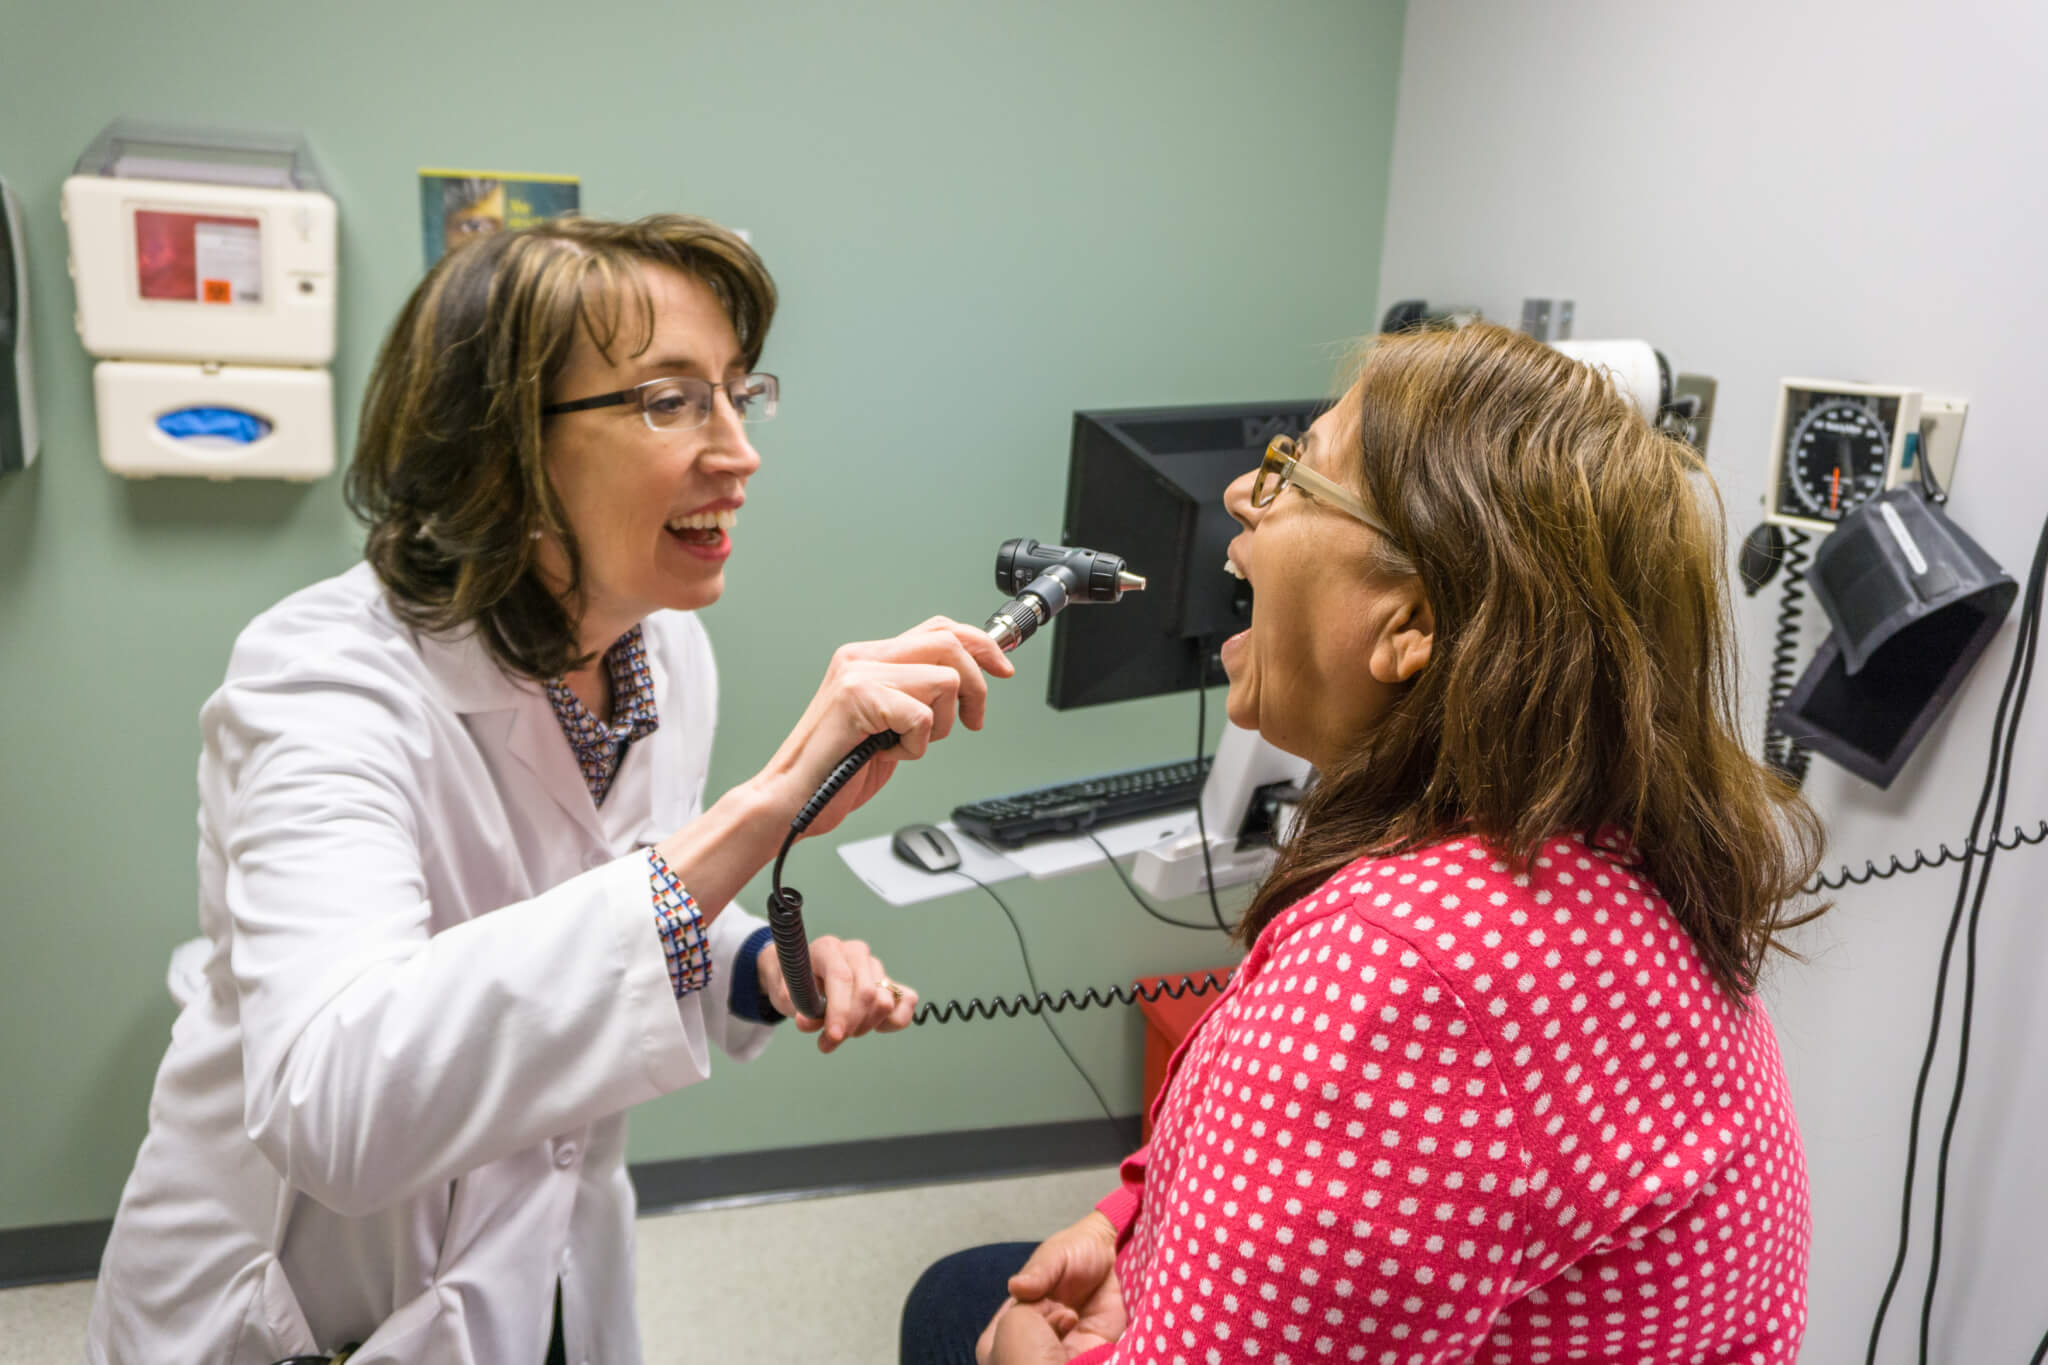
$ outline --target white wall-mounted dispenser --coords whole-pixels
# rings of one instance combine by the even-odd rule
[[[298,133],[194,128],[122,119],[108,126],[80,158],[62,190],[81,343],[96,358],[94,385],[102,460],[111,471],[128,476],[276,477],[311,481],[332,472],[335,460],[331,362],[335,346],[337,214],[310,148]]]

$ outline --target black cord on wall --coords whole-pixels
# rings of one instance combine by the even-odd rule
[[[1919,1338],[1920,1360],[1925,1364],[1938,1266],[1949,1142],[1960,1106],[1966,1071],[1969,1021],[1974,1002],[1975,929],[1993,856],[2001,846],[1997,838],[1980,851],[1980,839],[1995,798],[1994,828],[2002,822],[2018,720],[2030,685],[2035,641],[2038,635],[2044,576],[2048,576],[2048,524],[2043,524],[2023,599],[2019,632],[1996,714],[1985,779],[1963,853],[1953,856],[1944,844],[1939,858],[1930,860],[1916,851],[1914,867],[1903,867],[1895,856],[1890,870],[1879,872],[1866,864],[1869,875],[1855,881],[1894,876],[1951,861],[1961,861],[1962,871],[1939,962],[1927,1043],[1916,1083],[1909,1125],[1907,1158],[1901,1196],[1900,1231],[1893,1265],[1874,1318],[1866,1352],[1866,1365],[1875,1365],[1882,1329],[1909,1251],[1912,1199],[1925,1094],[1939,1042],[1949,971],[1955,942],[1968,907],[1971,926],[1957,1074],[1946,1119],[1937,1183],[1933,1255],[1923,1299]],[[1973,871],[1978,873],[1974,901],[1971,896]]]
[[[1097,835],[1090,831],[1086,835],[1096,846],[1111,869],[1140,908],[1151,917],[1174,927],[1203,932],[1215,931],[1222,926],[1208,924],[1192,923],[1169,916],[1150,903],[1140,892],[1113,854]]]
[[[1777,715],[1796,684],[1807,569],[1811,557],[1806,547],[1812,538],[1804,529],[1794,528],[1788,530],[1782,568],[1781,599],[1770,668],[1764,736],[1764,757],[1767,763],[1797,786],[1802,784],[1812,761],[1810,752],[1778,728]]]
[[[1923,1365],[1927,1362],[1931,1320],[1941,1261],[1948,1171],[1953,1137],[1962,1103],[1968,1065],[1976,982],[1978,928],[1996,849],[1983,858],[1971,907],[1966,935],[1964,993],[1959,1025],[1957,1065],[1939,1150],[1930,1258],[1919,1325],[1919,1357]],[[2012,774],[2014,749],[2024,707],[2029,692],[2039,634],[2044,577],[2048,577],[2048,524],[2044,524],[2029,575],[2015,645],[2015,660],[2019,665],[2017,689],[2012,689],[2010,673],[2007,691],[2013,706],[2008,724],[2002,714],[1994,724],[1994,737],[2002,742],[2002,752],[1994,750],[1997,777],[1997,792],[1991,819],[1993,828],[2002,825]]]
[[[1002,897],[989,885],[970,873],[960,870],[958,874],[973,882],[997,904],[1009,922],[1017,941],[1027,982],[1034,997],[1042,997],[1043,993],[1038,985],[1020,922]],[[1099,1088],[1054,1026],[1048,1014],[1039,1011],[1039,1017],[1056,1044],[1088,1088],[1107,1119],[1113,1124],[1118,1121]]]

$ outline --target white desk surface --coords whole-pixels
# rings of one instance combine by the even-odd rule
[[[1066,874],[1105,861],[1097,840],[1120,860],[1154,844],[1187,832],[1196,822],[1192,804],[1095,828],[1093,835],[1039,840],[1016,850],[999,850],[965,833],[948,820],[939,824],[960,849],[961,871],[990,884],[1026,875],[1035,881]],[[928,873],[896,857],[891,834],[840,845],[837,851],[856,876],[879,897],[891,905],[911,905],[974,889],[972,881],[956,872]]]

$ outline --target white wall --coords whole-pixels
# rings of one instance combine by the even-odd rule
[[[1952,515],[2021,580],[2048,505],[2048,349],[2039,330],[2048,298],[2048,8],[2038,3],[1820,3],[1414,0],[1409,6],[1380,299],[1473,303],[1512,326],[1524,295],[1575,298],[1578,337],[1647,335],[1682,368],[1715,375],[1722,387],[1709,453],[1738,536],[1757,520],[1778,378],[1802,374],[1911,384],[1971,400]],[[1799,940],[1811,960],[1778,968],[1769,993],[1806,1141],[1816,1215],[1805,1362],[1859,1362],[1895,1244],[1909,1109],[1955,877],[1944,870],[1850,892]],[[2023,1365],[2048,1324],[2048,1017],[2046,848],[2004,856],[1985,907],[1970,1081],[1955,1146],[1933,1360]],[[1961,697],[1890,791],[1880,793],[1818,759],[1807,789],[1831,827],[1831,864],[1963,834],[1978,796],[1995,704],[2015,632],[2010,620]],[[1954,1065],[1938,1064],[1924,1128],[1913,1259],[1887,1325],[1881,1361],[1911,1360],[1924,1272],[1933,1154]],[[1742,601],[1750,715],[1759,711],[1775,591]],[[2009,816],[2048,817],[2048,767],[2037,762],[2014,781]],[[2036,699],[2018,748],[2029,759],[2048,751],[2048,695]],[[1953,1059],[1955,987],[1943,1055]]]

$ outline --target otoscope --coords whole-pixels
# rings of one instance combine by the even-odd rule
[[[998,589],[1013,595],[990,616],[983,629],[1006,654],[1016,649],[1046,622],[1072,603],[1114,603],[1127,592],[1145,589],[1145,578],[1129,571],[1122,557],[1089,549],[1044,544],[1031,538],[1005,540],[997,552],[995,578]],[[802,915],[802,893],[781,883],[782,867],[791,847],[836,795],[872,756],[900,742],[897,732],[885,731],[867,737],[843,758],[795,817],[773,866],[767,916],[792,1004],[807,1018],[822,1018],[825,1002],[816,987]]]

